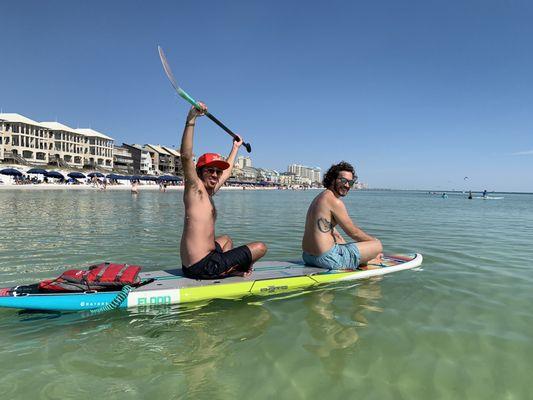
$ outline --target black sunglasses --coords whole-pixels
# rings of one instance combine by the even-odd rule
[[[218,174],[216,175],[221,175],[223,172],[223,170],[218,168],[212,167],[207,167],[209,168],[205,168],[204,171],[211,175],[214,173]]]
[[[358,184],[358,177],[353,178],[355,179],[349,180],[343,177],[338,177],[340,178],[337,178],[343,186],[344,185],[349,184],[350,187],[353,187],[357,182]]]

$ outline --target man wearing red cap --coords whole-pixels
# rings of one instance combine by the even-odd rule
[[[185,182],[184,200],[185,206],[185,218],[180,250],[184,275],[191,278],[200,279],[215,279],[233,275],[250,276],[254,262],[263,257],[267,250],[266,244],[259,242],[255,242],[235,248],[231,239],[228,235],[215,237],[215,222],[217,214],[212,197],[229,178],[239,147],[243,144],[242,139],[233,142],[232,149],[226,161],[218,154],[208,153],[200,156],[195,167],[193,159],[193,142],[194,128],[197,117],[203,115],[207,108],[203,103],[199,103],[204,111],[199,111],[194,107],[189,111],[181,143],[181,158]]]

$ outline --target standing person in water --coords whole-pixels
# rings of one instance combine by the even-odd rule
[[[232,275],[249,276],[252,271],[252,264],[265,255],[267,248],[263,242],[254,242],[235,248],[231,239],[227,234],[215,238],[215,222],[217,215],[216,209],[212,197],[226,181],[230,176],[238,150],[243,142],[241,138],[233,141],[232,148],[226,162],[219,154],[207,153],[200,156],[195,167],[193,159],[193,144],[194,128],[197,118],[206,112],[207,108],[203,103],[199,103],[203,111],[199,111],[193,106],[188,113],[181,144],[181,158],[184,174],[184,190],[185,218],[180,249],[183,273],[188,277],[198,279],[215,279],[222,278]]]
[[[357,180],[354,169],[349,163],[343,161],[331,166],[324,176],[323,185],[326,189],[317,196],[312,202],[307,213],[304,236],[302,241],[303,259],[306,264],[329,269],[355,269],[370,262],[381,262],[382,254],[382,243],[376,238],[371,236],[358,227],[351,219],[341,198],[347,195]],[[347,243],[336,229],[336,225],[340,226],[347,235],[356,242]]]

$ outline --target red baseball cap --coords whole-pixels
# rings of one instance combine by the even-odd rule
[[[206,153],[199,157],[195,168],[200,168],[208,166],[213,166],[224,170],[229,168],[230,164],[223,159],[219,154],[215,153]]]

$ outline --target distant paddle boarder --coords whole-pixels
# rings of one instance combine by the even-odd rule
[[[302,241],[303,259],[306,264],[327,269],[355,269],[370,262],[381,262],[382,243],[376,238],[371,236],[358,227],[349,216],[345,205],[341,199],[347,195],[357,180],[354,169],[349,163],[343,161],[330,167],[323,178],[323,185],[326,189],[313,200],[308,210],[306,219],[304,236]],[[340,226],[347,235],[356,242],[347,243],[336,229],[336,225]]]
[[[216,209],[212,197],[226,181],[230,177],[237,153],[243,142],[239,136],[235,139],[230,153],[226,161],[219,154],[207,153],[199,157],[196,166],[193,160],[193,145],[194,127],[198,116],[204,115],[207,111],[207,107],[202,103],[198,103],[202,111],[192,107],[187,116],[181,144],[181,158],[184,174],[185,186],[184,190],[185,218],[180,250],[184,275],[191,278],[200,279],[213,279],[222,278],[232,275],[247,276],[251,274],[253,263],[265,255],[267,248],[263,242],[255,242],[235,248],[231,239],[227,234],[215,238],[215,222],[217,215]]]

